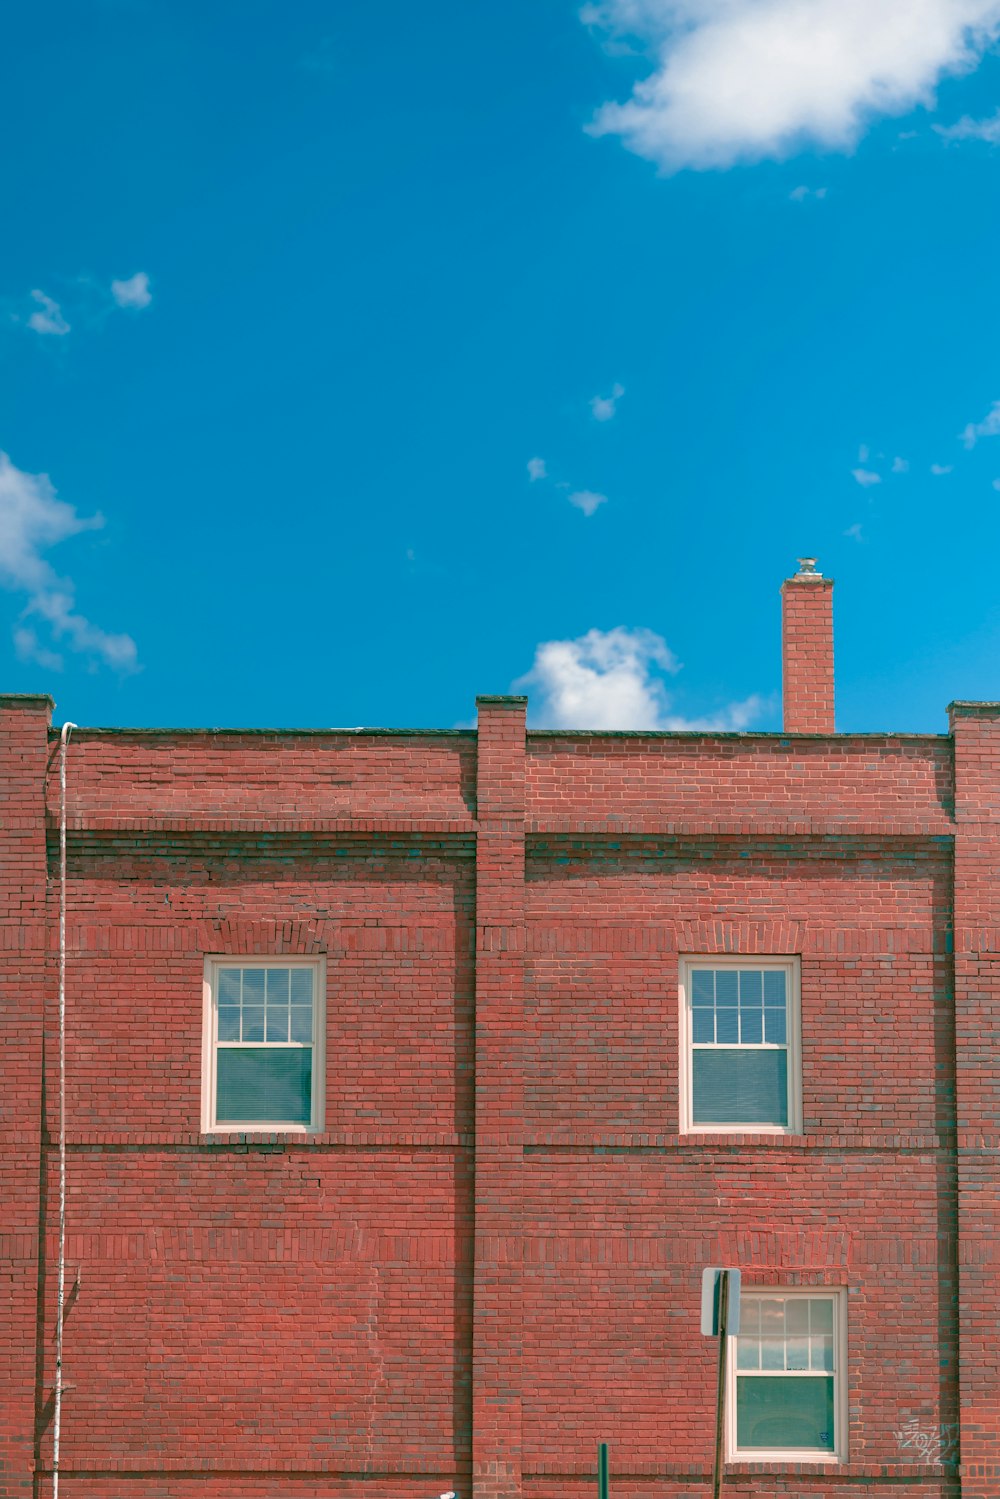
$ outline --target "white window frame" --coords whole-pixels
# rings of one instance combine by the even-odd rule
[[[227,954],[206,956],[204,967],[203,992],[202,1122],[204,1133],[268,1133],[307,1134],[320,1132],[324,1126],[325,1096],[325,1053],[326,967],[325,958],[267,957]],[[311,1117],[309,1123],[261,1120],[216,1122],[217,987],[219,971],[225,968],[255,969],[306,968],[314,973]]]
[[[679,1069],[680,1131],[685,1134],[773,1134],[779,1136],[802,1134],[801,1013],[801,964],[797,956],[697,954],[682,956],[679,961],[679,1015],[680,1065]],[[781,970],[786,974],[786,1039],[788,1095],[787,1105],[788,1121],[787,1125],[759,1123],[694,1123],[693,1118],[693,1035],[691,1012],[691,973],[697,969]]]
[[[732,1462],[819,1463],[845,1463],[848,1457],[847,1294],[843,1287],[816,1286],[791,1288],[780,1286],[743,1286],[742,1298],[797,1298],[833,1300],[834,1367],[833,1372],[834,1404],[834,1450],[803,1448],[772,1449],[750,1448],[740,1449],[737,1443],[737,1337],[728,1338],[726,1418],[726,1442],[727,1460]],[[749,1373],[742,1371],[744,1377],[757,1378],[774,1377],[767,1372]],[[800,1377],[809,1378],[816,1376],[803,1372]]]

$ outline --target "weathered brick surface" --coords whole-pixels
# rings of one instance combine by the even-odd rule
[[[71,742],[68,906],[68,1309],[61,1491],[73,1499],[430,1499],[452,1486],[466,1499],[578,1499],[595,1491],[596,1442],[610,1440],[615,1499],[690,1499],[707,1491],[713,1415],[713,1349],[697,1335],[698,1281],[704,1263],[739,1263],[749,1285],[834,1285],[848,1292],[849,1460],[836,1466],[731,1465],[725,1492],[741,1499],[1000,1497],[1000,1358],[995,1311],[1000,1270],[1000,1008],[995,977],[1000,950],[1000,709],[958,704],[950,737],[525,734],[523,700],[481,699],[479,735],[81,733]],[[57,763],[45,702],[1,699],[4,1151],[1,1161],[0,1499],[49,1499],[54,1299]],[[680,1134],[677,958],[713,954],[796,955],[801,961],[804,1133],[798,1138]],[[326,1121],[320,1136],[205,1136],[201,1130],[203,964],[206,954],[326,956]]]

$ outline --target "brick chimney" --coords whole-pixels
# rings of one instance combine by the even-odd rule
[[[834,689],[832,599],[833,581],[817,571],[814,558],[801,558],[798,573],[782,584],[782,615],[783,721],[785,732],[834,733]]]

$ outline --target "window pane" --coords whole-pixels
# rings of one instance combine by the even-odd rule
[[[785,1323],[784,1316],[784,1300],[770,1297],[759,1300],[761,1332],[765,1335],[779,1336],[783,1335]]]
[[[834,1451],[834,1403],[832,1378],[807,1376],[767,1377],[740,1374],[737,1378],[737,1444],[741,1450],[764,1449],[810,1449],[830,1452]]]
[[[740,1017],[740,1041],[744,1045],[760,1044],[763,1040],[763,1013],[761,1009],[748,1009],[741,1006]]]
[[[713,1044],[715,1040],[715,1022],[714,1011],[701,1009],[692,1011],[693,1029],[693,1040],[695,1044]]]
[[[785,1304],[785,1322],[786,1330],[790,1333],[804,1333],[809,1331],[810,1325],[810,1301],[804,1297],[790,1297]]]
[[[808,1304],[810,1311],[810,1327],[812,1332],[833,1333],[833,1301],[829,1298],[817,1298],[809,1298]]]
[[[738,974],[736,970],[720,969],[715,972],[716,986],[716,1001],[718,1005],[736,1007],[738,1003]]]
[[[242,1041],[264,1041],[264,1009],[260,1007],[245,1007],[243,1011],[243,1018]]]
[[[309,1044],[312,1040],[313,1021],[312,1008],[294,1007],[291,1010],[291,1032],[290,1039],[295,1042]]]
[[[292,968],[290,972],[291,1000],[292,1004],[311,1004],[313,996],[313,971],[308,968]]]
[[[695,1049],[692,1056],[693,1090],[692,1120],[696,1124],[756,1124],[787,1125],[787,1057],[784,1050]]]
[[[736,1009],[720,1008],[716,1010],[717,1034],[717,1040],[719,1044],[733,1045],[739,1043],[739,1014]]]
[[[755,1005],[759,1006],[762,1002],[762,975],[760,971],[741,971],[739,973],[739,982],[740,1004]]]
[[[760,1330],[760,1305],[758,1299],[751,1297],[744,1297],[741,1306],[741,1327],[739,1336],[743,1338],[748,1337],[756,1337]]]
[[[220,1006],[218,1014],[218,1040],[223,1041],[238,1041],[240,1037],[240,1010],[238,1006]]]
[[[265,1039],[269,1042],[287,1042],[289,1038],[289,1012],[287,1008],[276,1008],[269,1006],[266,1013],[266,1032]]]
[[[217,1051],[217,1090],[216,1117],[218,1122],[264,1122],[309,1124],[311,1117],[312,1049],[307,1047],[274,1049],[227,1048]]]
[[[714,975],[711,971],[703,970],[694,970],[691,975],[692,981],[692,1003],[694,1007],[714,1006]]]
[[[289,1000],[289,971],[285,969],[270,969],[265,972],[267,1004],[287,1004]]]
[[[747,1339],[741,1335],[737,1339],[737,1369],[755,1370],[759,1368],[759,1341],[754,1338]]]
[[[243,974],[243,1004],[263,1004],[265,992],[265,970],[259,969],[244,969]]]
[[[784,1008],[786,1001],[786,973],[782,970],[764,971],[763,977],[765,1005]]]
[[[785,1344],[783,1338],[764,1337],[760,1340],[761,1358],[761,1368],[768,1371],[785,1370]]]
[[[219,1004],[233,1004],[238,1005],[240,1001],[240,989],[241,969],[220,969],[219,974]]]
[[[785,1368],[791,1371],[807,1371],[809,1367],[809,1336],[789,1336],[786,1342],[785,1349]]]
[[[811,1338],[811,1366],[813,1370],[833,1371],[834,1365],[833,1338],[832,1334],[813,1334]]]
[[[786,1014],[784,1009],[766,1009],[764,1013],[765,1017],[765,1040],[770,1044],[786,1044]]]

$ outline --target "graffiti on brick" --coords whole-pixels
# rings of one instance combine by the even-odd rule
[[[959,1428],[957,1423],[945,1424],[935,1427],[923,1427],[916,1417],[904,1424],[895,1434],[900,1449],[914,1449],[920,1460],[929,1463],[943,1463],[957,1457]]]

